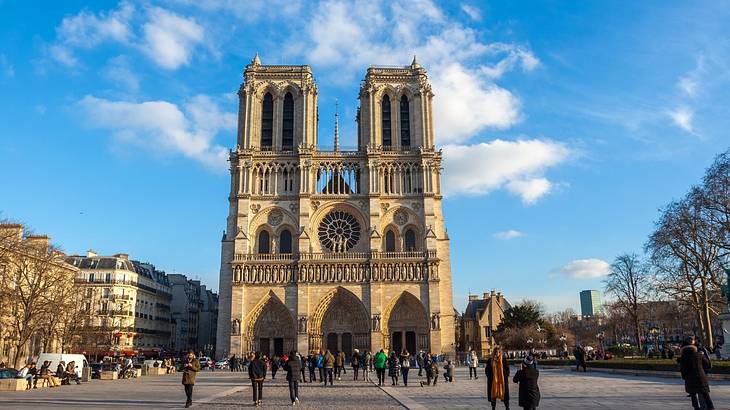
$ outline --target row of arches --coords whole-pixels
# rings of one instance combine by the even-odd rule
[[[418,251],[419,249],[416,232],[415,228],[408,227],[401,236],[395,228],[390,227],[386,229],[385,238],[383,245],[383,250],[386,252],[397,252],[401,251],[410,252]]]
[[[342,287],[337,287],[329,292],[318,302],[317,306],[310,316],[300,316],[297,320],[281,300],[271,290],[247,316],[243,322],[247,324],[243,332],[245,348],[272,355],[281,355],[293,349],[296,344],[297,333],[308,333],[309,351],[314,353],[320,349],[328,349],[333,352],[342,351],[349,357],[354,349],[369,350],[371,342],[371,332],[382,331],[384,348],[399,351],[405,348],[412,352],[429,349],[429,323],[427,310],[418,298],[405,290],[390,302],[383,311],[382,320],[380,315],[370,316],[364,303],[352,292]],[[239,327],[236,319],[232,326],[232,333],[236,334]]]

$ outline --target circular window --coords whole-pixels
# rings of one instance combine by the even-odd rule
[[[323,247],[334,252],[344,252],[350,249],[359,241],[361,233],[361,228],[355,217],[348,213],[343,211],[333,211],[326,215],[320,224],[318,229],[320,241]]]

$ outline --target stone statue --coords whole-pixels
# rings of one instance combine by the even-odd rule
[[[231,332],[233,335],[237,335],[240,334],[240,322],[238,319],[234,319],[232,322],[231,327]]]
[[[298,332],[301,333],[307,333],[307,317],[303,316],[302,315],[299,319],[298,324]]]

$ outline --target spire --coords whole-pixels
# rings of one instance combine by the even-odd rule
[[[339,123],[338,106],[338,102],[336,99],[336,108],[335,119],[334,140],[334,151],[338,151],[340,150],[339,141]]]
[[[256,52],[256,54],[254,58],[251,63],[253,66],[257,66],[261,65],[261,61],[258,52]]]
[[[413,59],[411,64],[411,68],[420,68],[421,66],[418,62],[415,54],[413,57]]]

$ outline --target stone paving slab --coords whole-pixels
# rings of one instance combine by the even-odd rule
[[[683,380],[652,377],[618,375],[602,373],[577,373],[564,369],[541,369],[539,383],[542,397],[539,409],[561,410],[610,409],[614,410],[643,409],[691,409],[690,400],[685,396]],[[460,366],[456,371],[454,383],[444,383],[443,376],[436,386],[412,387],[393,387],[387,386],[383,389],[410,408],[420,409],[490,408],[486,396],[486,380],[483,367],[479,369],[479,380],[469,380],[468,369]],[[717,409],[730,409],[730,381],[711,382],[711,395]],[[517,408],[518,385],[510,382],[511,408]],[[420,380],[411,372],[411,380]],[[511,377],[517,369],[512,368]],[[500,402],[497,409],[504,408]],[[415,403],[417,407],[405,403]]]
[[[481,367],[479,380],[469,380],[467,368],[456,368],[455,383],[444,383],[442,377],[436,386],[420,387],[416,369],[411,369],[409,386],[390,387],[390,378],[382,389],[369,382],[352,380],[349,372],[332,387],[324,387],[319,383],[302,383],[300,390],[301,407],[308,409],[366,409],[370,410],[410,408],[414,410],[435,409],[487,409],[485,377]],[[690,403],[684,392],[683,382],[678,379],[617,375],[602,373],[577,373],[562,369],[542,369],[540,376],[542,399],[539,409],[560,410],[610,409],[615,410],[691,409]],[[165,409],[180,408],[185,399],[180,374],[127,380],[99,381],[57,388],[15,392],[0,392],[0,409],[38,408],[49,409],[89,409],[94,408],[129,409],[150,408]],[[245,373],[218,372],[200,372],[194,393],[195,408],[222,410],[252,406],[251,387]],[[287,384],[282,373],[277,379],[265,381],[263,409],[276,409],[290,407]],[[712,396],[717,409],[730,409],[730,381],[711,382]],[[512,408],[517,409],[517,384],[511,383],[510,388]]]

